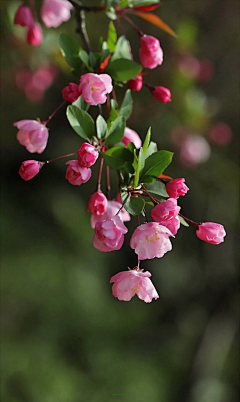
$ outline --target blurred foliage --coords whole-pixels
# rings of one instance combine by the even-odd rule
[[[135,16],[134,21],[144,32],[159,37],[164,51],[164,63],[145,78],[153,85],[162,85],[171,89],[173,101],[168,104],[158,104],[145,87],[140,93],[134,93],[134,111],[128,124],[144,138],[148,125],[152,126],[153,140],[158,142],[159,148],[176,151],[173,163],[165,173],[173,177],[184,177],[191,190],[188,195],[180,200],[183,214],[197,221],[216,221],[226,226],[227,236],[224,244],[213,246],[199,241],[191,228],[182,228],[173,243],[173,251],[160,260],[146,261],[141,265],[153,273],[153,282],[162,298],[148,305],[135,298],[129,303],[120,302],[111,295],[110,276],[135,264],[135,255],[128,245],[130,235],[136,224],[135,220],[130,225],[123,250],[112,253],[101,253],[92,247],[93,232],[90,227],[86,204],[97,176],[97,166],[90,182],[78,188],[70,185],[64,178],[65,170],[64,162],[60,161],[44,169],[32,182],[23,182],[17,174],[21,161],[29,158],[27,151],[17,143],[13,122],[25,118],[45,118],[61,103],[61,89],[74,79],[58,48],[58,37],[61,32],[75,33],[75,18],[56,29],[44,29],[44,42],[40,48],[31,48],[24,43],[24,29],[12,25],[13,16],[19,2],[1,2],[2,44],[1,84],[2,92],[2,294],[2,402],[107,402],[116,398],[121,401],[184,402],[237,402],[238,372],[238,312],[237,261],[237,163],[239,104],[237,47],[239,2],[233,0],[171,0],[158,9],[157,13],[179,36],[175,39]],[[180,164],[178,149],[171,141],[171,131],[184,126],[192,133],[204,136],[211,144],[211,155],[208,161],[191,169]],[[59,71],[54,83],[45,93],[43,99],[37,103],[29,100],[16,87],[16,74],[20,67],[29,67],[33,70],[50,61]],[[49,124],[50,138],[46,152],[39,159],[49,159],[78,149],[81,140],[70,128],[62,109]],[[182,73],[178,61],[185,55],[210,61],[214,69],[211,79],[205,82]],[[88,13],[86,22],[94,51],[99,51],[99,36],[106,38],[108,27],[106,15]],[[233,134],[231,142],[222,148],[209,139],[209,127],[216,121],[222,121],[229,125]],[[134,56],[138,60],[139,38],[125,21],[122,26],[131,43]],[[112,197],[116,195],[116,183],[113,183]],[[38,11],[41,2],[37,1]]]

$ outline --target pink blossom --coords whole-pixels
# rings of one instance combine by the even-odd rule
[[[137,227],[132,236],[130,242],[130,247],[135,250],[139,260],[158,258],[162,258],[164,254],[172,249],[172,246],[169,238],[172,234],[169,229],[161,225],[157,222],[150,222],[141,225]]]
[[[96,150],[95,146],[92,145],[88,143],[83,143],[80,147],[78,151],[78,162],[81,167],[85,167],[88,168],[92,166],[96,161],[99,155],[98,151]]]
[[[173,218],[177,216],[181,208],[177,205],[177,200],[173,198],[169,198],[165,201],[163,201],[158,204],[152,209],[151,214],[154,221],[159,222],[168,221]]]
[[[41,45],[43,38],[42,29],[40,24],[36,23],[35,22],[34,26],[33,26],[28,29],[27,36],[27,43],[33,46],[37,46]]]
[[[159,65],[161,65],[163,61],[163,52],[160,46],[159,40],[155,38],[155,37],[147,35],[143,35],[141,38],[139,56],[140,56],[141,64],[145,67],[151,69],[153,69]]]
[[[127,84],[128,88],[132,90],[133,91],[140,91],[142,89],[143,81],[141,73],[140,75],[139,73],[136,77],[128,81]]]
[[[98,191],[91,195],[91,196],[88,202],[87,210],[93,214],[94,215],[100,216],[106,213],[108,201],[106,197],[101,191]]]
[[[24,5],[19,6],[19,7],[16,12],[14,19],[14,23],[15,25],[19,25],[23,27],[32,27],[34,24],[34,20],[30,8],[23,4]]]
[[[135,146],[137,149],[141,148],[142,142],[138,134],[133,130],[127,127],[126,127],[124,131],[124,136],[121,142],[127,147],[130,142],[132,142]]]
[[[88,104],[92,105],[105,104],[107,97],[106,95],[112,91],[112,81],[111,77],[107,74],[98,74],[88,73],[83,75],[82,75],[80,79],[79,90],[83,97],[83,98]]]
[[[173,236],[175,236],[177,233],[180,227],[180,221],[178,217],[178,216],[175,217],[167,221],[164,221],[158,222],[162,225],[169,229]]]
[[[95,235],[93,241],[93,246],[97,249],[104,252],[118,250],[122,247],[124,240],[124,234],[126,234],[128,230],[121,220],[119,216],[115,216],[110,220],[105,220],[101,222],[97,222],[95,228]]]
[[[189,190],[185,183],[185,179],[183,178],[178,178],[170,181],[166,184],[166,190],[169,196],[169,197],[177,199],[180,197],[178,196],[184,196]]]
[[[64,22],[69,20],[71,16],[70,11],[73,7],[71,3],[69,1],[65,0],[44,0],[41,11],[41,17],[44,24],[47,28],[53,27],[56,28],[62,24]]]
[[[80,166],[77,160],[71,160],[65,163],[68,165],[65,178],[72,184],[75,185],[80,185],[87,182],[91,177],[91,169],[83,167]]]
[[[147,271],[143,272],[135,267],[134,269],[120,272],[112,277],[110,280],[110,283],[114,283],[112,289],[113,296],[120,300],[127,301],[131,300],[134,295],[137,294],[138,298],[142,300],[147,303],[151,302],[153,298],[155,299],[160,298],[152,282],[149,278],[151,277],[151,273]]]
[[[105,220],[109,220],[114,217],[117,213],[120,218],[123,222],[130,221],[130,216],[128,212],[123,208],[121,210],[119,209],[122,207],[122,203],[116,201],[110,200],[111,201],[108,200],[107,204],[107,208],[106,212],[102,215],[91,215],[91,228],[95,228],[96,223]],[[120,210],[119,214],[118,212]]]
[[[223,242],[226,235],[226,232],[223,226],[223,225],[216,223],[210,222],[207,222],[200,224],[196,232],[198,238],[202,240],[211,244],[217,245]]]
[[[22,120],[12,124],[17,127],[19,130],[17,134],[17,139],[21,145],[24,145],[29,152],[32,153],[36,152],[40,154],[43,152],[46,147],[48,139],[48,130],[45,126],[45,124],[40,122],[36,120]]]
[[[63,87],[62,93],[63,99],[72,103],[77,100],[80,95],[81,95],[79,91],[79,85],[78,85],[74,83],[69,83],[69,85],[64,88]]]
[[[205,138],[199,135],[188,135],[181,144],[180,155],[180,160],[182,164],[188,167],[192,167],[205,162],[209,159],[211,153],[211,149],[209,145],[209,144]]]
[[[171,100],[171,94],[170,90],[164,87],[160,86],[156,87],[155,88],[152,92],[153,97],[158,101],[162,103],[170,102]]]
[[[27,160],[23,162],[22,163],[19,172],[20,177],[26,181],[30,180],[34,177],[39,173],[41,166],[42,168],[43,163],[39,163],[38,161],[34,160]]]

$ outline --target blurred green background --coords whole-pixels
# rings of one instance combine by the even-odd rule
[[[135,297],[131,302],[120,302],[112,296],[109,280],[112,275],[135,265],[135,254],[128,246],[131,233],[136,225],[134,218],[128,226],[129,230],[123,250],[111,253],[101,253],[92,247],[93,231],[90,227],[86,204],[96,182],[97,166],[90,182],[80,187],[71,186],[65,178],[65,160],[46,167],[33,181],[25,182],[17,175],[21,162],[32,157],[16,140],[17,130],[11,124],[18,120],[39,118],[43,120],[61,103],[61,89],[74,79],[58,50],[58,37],[60,32],[67,32],[76,36],[74,18],[57,29],[44,29],[44,42],[40,48],[33,48],[24,43],[25,28],[13,26],[12,20],[19,3],[14,1],[1,1],[1,10],[2,166],[2,396],[2,402],[106,402],[114,400],[130,402],[238,402],[238,306],[237,241],[238,181],[239,77],[238,72],[239,2],[234,0],[170,0],[157,10],[157,14],[179,34],[177,40],[137,17],[132,18],[145,33],[159,37],[164,51],[164,63],[145,77],[150,84],[168,87],[172,93],[172,103],[161,104],[154,100],[146,87],[139,93],[134,93],[134,111],[127,125],[144,137],[148,126],[152,126],[153,140],[158,142],[159,148],[173,150],[175,154],[173,162],[165,173],[173,177],[185,177],[191,192],[179,200],[183,214],[196,221],[211,221],[221,223],[226,227],[227,235],[224,243],[214,247],[199,240],[191,228],[182,227],[173,242],[173,251],[162,258],[143,262],[141,267],[152,272],[152,280],[160,296],[159,300],[146,304]],[[82,140],[70,129],[63,108],[49,124],[50,134],[48,147],[39,160],[49,159],[77,150]],[[181,147],[186,135],[204,138],[209,157],[201,163],[187,164],[181,158]],[[88,14],[87,25],[94,52],[99,50],[99,36],[106,37],[108,21],[103,14]],[[51,63],[50,81],[41,92],[25,87],[24,80],[39,69]],[[122,26],[131,43],[134,56],[138,59],[139,37],[125,21]],[[211,136],[212,128],[220,122],[224,123],[226,138],[221,145],[217,134]],[[98,1],[88,1],[84,4],[98,4]],[[120,100],[124,93],[120,90]]]

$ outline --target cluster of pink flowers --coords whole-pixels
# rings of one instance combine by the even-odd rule
[[[80,185],[87,182],[91,177],[91,171],[90,167],[94,165],[99,155],[98,151],[96,150],[95,146],[88,143],[83,143],[78,151],[78,160],[71,160],[65,163],[68,165],[66,173],[66,179],[73,185]]]

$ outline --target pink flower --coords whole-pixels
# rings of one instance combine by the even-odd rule
[[[79,166],[79,164],[77,160],[71,160],[65,163],[68,165],[65,178],[72,184],[75,185],[80,185],[87,182],[91,177],[91,169],[86,168]]]
[[[223,225],[216,223],[210,222],[207,222],[200,224],[196,232],[198,238],[202,240],[211,244],[217,245],[223,242],[225,240],[223,239],[226,235],[226,232],[223,226]]]
[[[110,220],[105,220],[101,222],[97,222],[95,228],[95,235],[93,241],[93,246],[97,249],[104,252],[118,250],[122,247],[124,240],[124,234],[126,234],[128,230],[121,220],[119,216],[115,216]]]
[[[141,225],[137,227],[132,236],[130,242],[130,247],[135,250],[139,260],[158,258],[162,258],[164,254],[172,249],[172,246],[169,238],[172,234],[169,229],[161,225],[157,222],[150,222]]]
[[[100,216],[106,213],[108,201],[106,197],[101,191],[98,191],[91,195],[91,196],[88,202],[87,210],[93,214],[94,215]]]
[[[209,159],[211,153],[211,149],[207,140],[203,137],[199,135],[188,135],[181,144],[180,155],[180,160],[182,164],[188,167],[192,167],[205,162]]]
[[[147,35],[143,35],[141,38],[139,56],[140,56],[141,64],[145,67],[151,69],[153,69],[159,65],[161,65],[163,61],[163,52],[160,46],[159,40],[155,38],[155,37]]]
[[[124,136],[121,142],[127,147],[130,142],[132,142],[135,146],[137,149],[141,148],[142,142],[138,134],[133,130],[127,127],[126,127],[124,131]]]
[[[88,143],[83,143],[80,147],[78,151],[78,162],[81,167],[85,167],[88,168],[92,166],[96,161],[99,155],[98,151],[96,150],[95,146],[92,145]]]
[[[143,83],[142,75],[140,74],[139,73],[136,77],[128,81],[127,84],[128,88],[132,90],[133,91],[140,91],[142,87]]]
[[[33,26],[28,29],[27,36],[27,43],[33,46],[37,46],[41,45],[43,38],[42,29],[40,25],[41,24],[35,23],[34,26]]]
[[[12,124],[17,127],[19,130],[17,134],[17,139],[21,145],[24,145],[29,152],[32,153],[36,152],[40,154],[43,152],[46,147],[48,139],[48,130],[45,126],[45,124],[40,122],[36,120],[22,120]]]
[[[19,172],[20,177],[26,181],[30,180],[34,177],[39,173],[40,169],[43,165],[44,164],[35,160],[27,160],[23,162],[22,163]]]
[[[101,75],[90,73],[82,75],[80,79],[79,90],[83,97],[83,98],[88,104],[93,105],[104,104],[107,98],[106,95],[112,91],[112,81],[111,77],[107,74],[99,74]]]
[[[69,20],[71,16],[70,11],[73,7],[69,1],[65,0],[44,0],[41,11],[41,17],[44,24],[47,28],[53,27],[56,28],[62,24],[62,22],[68,21]]]
[[[156,87],[155,88],[152,92],[153,97],[158,101],[163,103],[170,102],[171,100],[171,94],[170,90],[164,87],[160,86]]]
[[[134,269],[127,271],[122,271],[115,275],[110,279],[110,283],[114,283],[112,289],[113,296],[118,298],[120,300],[127,301],[131,300],[134,295],[137,294],[138,298],[142,300],[147,303],[151,302],[153,298],[155,299],[160,298],[152,282],[148,277],[151,277],[151,273],[147,271],[143,272],[135,267]]]
[[[163,221],[159,222],[162,226],[164,226],[168,229],[169,229],[173,236],[175,236],[180,227],[180,221],[178,217],[178,216],[175,217],[167,221]]]
[[[165,201],[163,201],[158,204],[152,209],[151,214],[154,221],[159,222],[168,221],[173,218],[177,216],[181,208],[177,205],[177,201],[173,198],[170,198]]]
[[[25,5],[21,5],[17,10],[14,19],[14,23],[15,25],[19,25],[23,27],[32,27],[34,24],[34,20],[30,8]]]
[[[119,211],[122,206],[122,203],[115,201],[111,200],[107,202],[107,208],[106,212],[102,215],[91,215],[91,227],[94,228],[95,228],[96,223],[105,220],[109,220],[112,218],[118,213],[119,218],[123,221],[121,222],[130,221],[130,215],[123,207],[119,213],[117,212]]]
[[[189,189],[185,184],[185,179],[183,178],[177,178],[179,179],[174,179],[170,181],[166,184],[166,190],[169,196],[169,197],[177,199],[180,197],[178,196],[184,196],[189,190]]]
[[[62,93],[63,99],[72,103],[78,99],[78,98],[81,94],[78,88],[80,86],[74,83],[69,83],[69,85],[65,87],[62,91]]]

